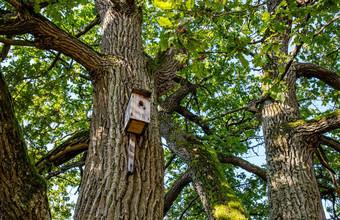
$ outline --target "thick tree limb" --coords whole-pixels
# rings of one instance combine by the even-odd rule
[[[297,76],[300,77],[305,77],[309,78],[313,77],[318,79],[324,82],[333,88],[337,90],[340,90],[340,76],[334,72],[328,69],[322,67],[318,65],[310,63],[296,63],[295,66],[296,66]]]
[[[176,59],[176,55],[180,54],[181,53],[185,54],[186,52],[185,50],[181,50],[175,49],[171,46],[169,49],[159,55],[155,64],[158,68],[155,69],[155,79],[157,90],[157,95],[159,96],[163,95],[167,93],[172,89],[173,89],[176,82],[175,78],[177,77],[176,72],[180,70],[185,67],[184,63],[180,63],[180,61]]]
[[[91,73],[97,70],[103,60],[101,56],[95,51],[74,37],[57,27],[51,22],[42,16],[32,12],[29,5],[23,5],[16,9],[21,11],[20,17],[18,16],[14,18],[7,18],[3,15],[3,19],[0,19],[0,34],[5,35],[10,35],[33,34],[35,37],[35,47],[48,50],[51,49],[61,52],[70,57],[82,65]]]
[[[52,166],[58,166],[72,159],[78,155],[79,154],[87,150],[88,148],[90,136],[89,135],[89,130],[85,130],[77,133],[55,148],[37,162],[35,166],[39,169],[40,173],[43,170],[47,170],[51,169]]]
[[[295,131],[305,135],[322,134],[338,128],[340,128],[340,109],[338,110],[330,113],[324,116],[317,117],[311,120],[304,120],[302,119],[295,122],[288,123],[286,128],[289,129],[294,129]]]
[[[163,103],[161,103],[161,108],[159,113],[161,134],[167,141],[168,147],[175,153],[185,162],[193,172],[193,182],[195,189],[201,200],[209,220],[210,219],[222,218],[221,213],[224,218],[234,219],[236,216],[240,219],[244,219],[248,218],[248,215],[228,184],[224,176],[223,171],[216,154],[198,141],[188,135],[172,121],[171,114],[179,104],[178,100],[173,100],[173,97],[178,96],[178,97],[183,98],[191,91],[182,86],[167,100]]]
[[[169,114],[172,114],[175,110],[179,106],[181,101],[190,93],[195,92],[195,90],[200,86],[196,84],[193,84],[190,82],[182,78],[181,83],[182,86],[178,89],[173,94],[169,96],[165,102],[161,103],[161,107],[163,110],[161,111],[165,111]]]
[[[168,192],[166,193],[164,201],[164,209],[163,216],[165,216],[170,209],[173,203],[179,195],[184,187],[188,185],[192,180],[193,174],[192,170],[187,170],[184,174],[175,181]]]
[[[232,155],[225,155],[219,154],[218,157],[220,162],[222,163],[226,163],[234,165],[242,168],[248,171],[249,172],[253,173],[261,178],[262,180],[267,181],[266,172],[265,170],[255,165],[254,165],[243,159]]]
[[[46,183],[31,164],[30,158],[27,154],[27,149],[20,126],[15,116],[12,100],[8,87],[4,80],[2,73],[0,71],[0,162],[0,215],[0,219],[51,219],[46,193],[47,187]]]
[[[338,152],[340,153],[340,142],[337,141],[333,139],[323,135],[319,137],[319,140],[320,144],[323,144],[328,146],[332,148]]]

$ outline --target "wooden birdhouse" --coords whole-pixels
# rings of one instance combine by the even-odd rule
[[[150,123],[150,99],[151,93],[145,90],[133,89],[130,98],[128,105],[125,112],[125,119],[124,126],[125,130],[129,133],[133,133],[138,135],[142,134],[147,125]]]

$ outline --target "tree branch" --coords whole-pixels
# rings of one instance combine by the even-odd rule
[[[16,40],[0,37],[0,42],[6,44],[13,45],[26,46],[30,46],[34,47],[35,45],[35,43],[31,41],[23,40]]]
[[[48,174],[45,178],[47,180],[48,180],[53,177],[65,172],[70,169],[73,168],[77,167],[82,166],[85,164],[85,161],[76,161],[78,162],[74,162],[66,165],[58,169],[58,170]]]
[[[226,163],[234,165],[242,168],[248,171],[249,172],[253,173],[261,178],[262,180],[267,181],[266,172],[265,170],[255,165],[254,165],[243,159],[232,155],[227,155],[219,154],[218,157],[220,162],[222,163]]]
[[[164,170],[166,170],[170,165],[175,158],[177,156],[174,154],[173,153],[170,159],[169,159],[164,167]]]
[[[181,101],[190,93],[196,92],[195,91],[199,85],[194,84],[182,78],[180,82],[181,86],[180,88],[179,88],[162,103],[161,104],[162,110],[168,112],[166,113],[171,115],[180,104]]]
[[[179,218],[179,220],[181,220],[186,211],[188,210],[197,199],[199,196],[198,195],[196,196],[190,201],[188,205],[182,212]]]
[[[52,49],[62,53],[70,57],[82,65],[91,73],[95,72],[100,66],[99,64],[104,60],[97,52],[74,37],[57,27],[51,22],[39,14],[32,12],[27,4],[24,6],[20,7],[20,18],[17,16],[13,18],[7,18],[6,16],[2,16],[3,19],[0,19],[0,34],[5,35],[10,35],[33,34],[35,38],[34,46],[40,49],[48,50]],[[86,28],[83,32],[87,31]]]
[[[42,172],[42,170],[47,170],[51,169],[52,165],[55,166],[65,163],[88,149],[89,141],[90,137],[89,136],[89,130],[84,130],[86,131],[82,131],[75,134],[65,141],[60,145],[53,149],[49,152],[42,158],[35,165],[40,172]]]
[[[337,141],[333,139],[323,135],[319,137],[319,143],[325,145],[326,145],[332,148],[338,152],[340,153],[340,142]]]
[[[4,43],[4,44],[0,52],[0,62],[2,62],[7,56],[11,47],[11,45],[9,44]],[[11,38],[7,36],[8,40],[9,39]]]
[[[295,66],[296,66],[297,76],[300,77],[305,77],[309,78],[313,77],[318,79],[324,82],[333,88],[337,90],[340,90],[340,76],[333,71],[322,67],[318,65],[310,63],[296,63]]]
[[[316,32],[315,31],[314,36],[316,36],[320,34],[324,29],[335,21],[340,18],[340,15],[335,17],[334,18],[321,28]]]
[[[77,38],[78,38],[83,35],[85,34],[92,29],[92,28],[101,23],[101,20],[98,14],[95,19],[87,26],[78,32],[75,36]]]
[[[13,6],[17,11],[20,11],[23,6],[21,1],[17,0],[4,0]]]
[[[169,49],[159,55],[156,60],[156,64],[151,64],[158,66],[155,70],[155,79],[157,90],[157,95],[159,96],[163,95],[167,93],[172,89],[174,88],[175,82],[175,78],[177,77],[176,72],[184,68],[185,64],[176,59],[176,55],[181,54],[179,53],[185,54],[186,52],[185,50],[173,49],[175,48],[171,47]]]
[[[195,189],[201,200],[206,213],[209,219],[219,219],[219,212],[221,212],[229,218],[233,217],[228,215],[233,212],[236,212],[240,219],[247,219],[248,215],[230,187],[225,178],[223,172],[223,170],[215,152],[210,150],[196,139],[188,135],[178,126],[172,121],[170,111],[167,111],[166,106],[174,107],[165,102],[165,106],[161,105],[162,111],[159,112],[161,134],[167,141],[169,149],[186,162],[193,172],[193,181]],[[232,210],[229,212],[219,210],[221,208],[224,210]]]
[[[208,135],[211,135],[212,133],[212,132],[208,125],[204,123],[203,119],[200,117],[196,115],[195,115],[186,108],[180,105],[178,105],[175,109],[175,111],[182,115],[184,117],[200,126],[204,132]]]
[[[192,183],[192,174],[193,176],[192,170],[187,170],[184,174],[179,177],[172,185],[169,191],[166,193],[164,201],[164,207],[163,216],[165,216],[170,209],[173,203],[179,195],[184,187],[188,185],[191,181]]]
[[[313,119],[309,120],[305,120],[301,119],[296,121],[297,122],[291,122],[287,124],[287,128],[290,129],[294,129],[295,131],[305,135],[322,134],[338,128],[340,128],[340,109],[338,110],[330,113],[324,116],[317,117]]]

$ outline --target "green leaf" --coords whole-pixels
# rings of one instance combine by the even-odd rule
[[[168,9],[172,9],[172,6],[170,2],[165,2],[161,0],[155,0],[154,2],[154,6],[157,8],[165,10]]]
[[[172,23],[169,18],[161,17],[159,18],[157,18],[157,20],[160,26],[165,27],[171,27],[173,26]]]
[[[265,22],[268,22],[270,19],[270,14],[266,11],[265,10],[262,16],[262,20]]]
[[[188,0],[186,3],[187,10],[188,9],[190,9],[194,7],[195,0]]]
[[[249,65],[249,63],[245,58],[242,53],[239,52],[237,55],[239,60],[240,60],[241,64],[245,67]]]

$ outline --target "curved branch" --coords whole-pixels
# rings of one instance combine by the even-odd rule
[[[298,78],[299,77],[305,77],[309,78],[313,77],[318,79],[324,82],[333,88],[337,90],[340,90],[340,76],[331,70],[327,69],[315,64],[309,63],[296,63],[296,69]]]
[[[254,165],[247,161],[241,158],[231,155],[227,155],[219,154],[218,157],[220,162],[222,163],[226,163],[234,165],[242,168],[248,171],[249,172],[253,173],[261,178],[262,180],[267,181],[266,172],[265,170],[255,165]]]
[[[0,52],[0,62],[2,62],[7,56],[10,50],[11,46],[10,44],[7,44],[5,42]],[[6,39],[11,39],[7,36],[8,38]]]
[[[182,212],[179,218],[179,220],[181,220],[186,211],[190,208],[195,201],[199,198],[199,195],[196,196],[190,201],[188,205]]]
[[[52,49],[62,53],[70,57],[82,65],[91,73],[95,72],[101,66],[99,65],[103,59],[97,52],[76,38],[57,27],[51,22],[42,16],[42,15],[31,12],[29,6],[24,6],[28,8],[22,8],[20,9],[23,15],[17,16],[13,18],[8,18],[4,15],[0,21],[0,34],[5,35],[10,35],[33,34],[35,38],[34,46],[40,49],[44,49],[48,50]],[[82,31],[86,32],[87,30]],[[97,18],[96,22],[98,22]]]
[[[315,32],[313,36],[316,36],[320,34],[324,29],[335,21],[340,18],[340,15],[339,15],[335,17],[325,25],[316,32]]]
[[[87,26],[81,30],[76,34],[75,35],[76,38],[78,38],[83,35],[85,34],[92,29],[92,28],[101,23],[101,20],[98,14],[95,19]]]
[[[163,216],[165,216],[170,209],[173,203],[181,192],[183,188],[189,184],[192,180],[193,173],[192,170],[187,170],[184,174],[175,181],[168,192],[166,193],[164,201],[164,207]]]
[[[338,152],[340,153],[340,142],[337,141],[333,139],[323,135],[319,137],[319,140],[320,144],[326,145],[332,148]]]
[[[208,135],[211,135],[212,133],[212,132],[208,125],[204,123],[204,120],[200,117],[196,115],[191,112],[186,108],[180,105],[178,105],[175,109],[175,111],[182,115],[184,117],[200,126],[204,132]]]
[[[36,166],[39,171],[42,172],[42,170],[48,170],[52,168],[52,166],[57,166],[67,162],[75,157],[79,154],[87,150],[88,148],[90,136],[89,134],[89,130],[84,130],[86,131],[82,131],[75,134],[65,141],[60,145],[53,149],[46,155],[37,162],[35,166]]]
[[[340,128],[340,109],[338,110],[330,113],[324,116],[317,117],[313,119],[309,120],[304,120],[302,119],[295,122],[291,122],[287,124],[287,129],[293,129],[297,132],[302,133],[300,134],[305,135],[322,134],[328,132],[335,129]]]

